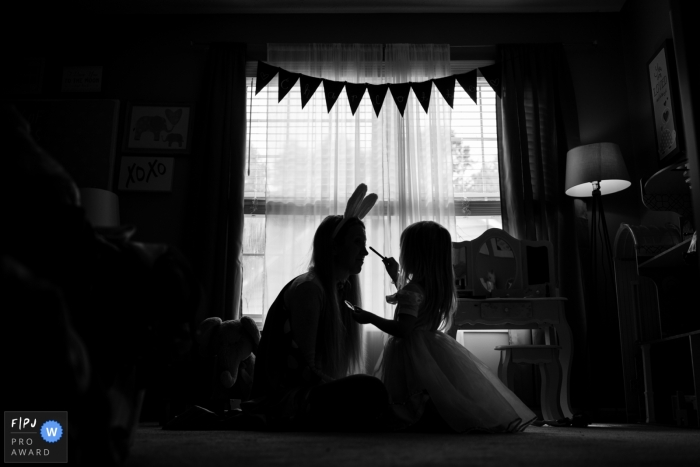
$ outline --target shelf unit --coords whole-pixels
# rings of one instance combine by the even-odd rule
[[[697,284],[700,277],[697,264],[687,264],[684,258],[692,238],[683,238],[683,234],[693,230],[691,192],[683,176],[686,161],[679,161],[660,170],[648,179],[640,181],[642,202],[649,210],[674,211],[681,216],[681,226],[621,225],[615,238],[614,257],[627,414],[630,421],[641,421],[643,412],[647,423],[671,423],[677,411],[671,409],[671,396],[680,389],[692,399],[700,392],[700,315],[698,311]],[[700,424],[696,397],[694,403],[695,416],[689,425]]]
[[[683,256],[688,249],[691,241],[690,237],[672,247],[643,262],[637,266],[640,269],[660,268],[675,267],[682,267],[686,266],[684,262]]]

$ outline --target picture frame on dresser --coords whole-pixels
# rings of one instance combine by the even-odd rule
[[[190,154],[191,150],[192,126],[194,110],[194,105],[185,103],[161,104],[128,102],[126,108],[124,126],[123,152],[132,153],[165,154],[171,155]]]
[[[672,39],[665,39],[652,56],[647,64],[648,81],[650,86],[650,94],[652,109],[652,115],[655,131],[655,147],[661,166],[665,166],[676,162],[684,155],[682,126],[678,88],[677,72]]]

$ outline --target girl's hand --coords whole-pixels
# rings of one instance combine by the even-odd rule
[[[352,316],[354,320],[360,324],[370,324],[372,319],[374,315],[367,311],[361,309],[356,306],[353,312],[352,311]]]
[[[360,324],[368,324],[373,316],[373,314],[362,309],[356,306],[351,304],[349,301],[345,300],[345,304],[348,309],[352,314],[353,319]]]
[[[398,277],[399,265],[393,257],[387,257],[382,261],[384,264],[387,272],[391,278],[395,285]]]

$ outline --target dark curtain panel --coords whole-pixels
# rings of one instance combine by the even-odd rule
[[[587,407],[588,364],[587,323],[584,302],[583,274],[580,251],[587,239],[587,217],[585,204],[564,194],[564,180],[567,151],[580,144],[577,111],[573,86],[563,48],[560,44],[539,45],[511,45],[499,47],[502,91],[500,103],[497,107],[501,204],[504,230],[518,239],[533,240],[548,240],[553,244],[556,261],[555,276],[562,296],[567,298],[566,313],[574,338],[574,353],[571,377],[571,402],[575,408]]]
[[[198,116],[198,127],[199,149],[193,153],[192,169],[193,183],[190,210],[190,219],[187,252],[202,280],[209,304],[200,312],[199,320],[215,315],[225,320],[239,318],[242,283],[242,243],[243,229],[246,114],[245,44],[211,44],[209,48],[202,95],[202,109]]]

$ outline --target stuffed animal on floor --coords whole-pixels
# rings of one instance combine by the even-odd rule
[[[254,375],[255,354],[257,350],[261,335],[254,320],[244,315],[240,320],[223,321],[217,317],[206,318],[198,327],[196,339],[204,354],[208,356],[216,356],[216,369],[221,387],[214,390],[216,399],[222,388],[227,389],[228,398],[238,399],[244,401],[249,399]]]

